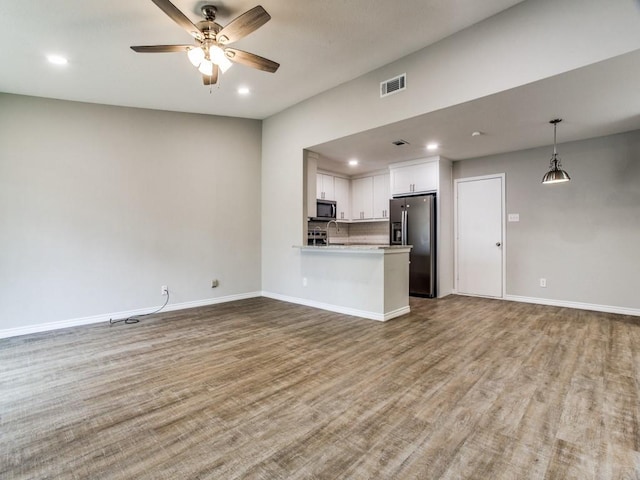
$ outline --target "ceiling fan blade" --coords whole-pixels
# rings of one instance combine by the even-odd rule
[[[225,53],[228,58],[234,62],[271,73],[275,73],[280,65],[273,61],[248,52],[232,48],[226,48]]]
[[[174,5],[168,0],[152,0],[161,10],[191,35],[195,38],[202,40],[204,37],[199,28],[195,25]]]
[[[218,66],[214,64],[213,67],[213,72],[211,76],[206,75],[202,75],[204,85],[212,85],[217,83],[219,70]]]
[[[259,28],[272,18],[262,6],[256,6],[233,20],[220,31],[216,36],[216,40],[221,44],[230,44],[244,37]]]
[[[194,46],[192,45],[154,45],[152,46],[131,46],[130,48],[136,52],[141,53],[164,53],[183,52]]]

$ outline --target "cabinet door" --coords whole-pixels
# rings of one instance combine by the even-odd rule
[[[434,161],[414,166],[417,167],[415,171],[416,177],[414,180],[414,184],[415,192],[419,193],[436,191],[438,187],[438,162]]]
[[[390,182],[390,174],[383,174],[373,176],[373,217],[379,219],[384,219],[389,218],[389,214]]]
[[[316,174],[316,198],[319,199],[324,199],[323,180],[323,176],[325,175],[320,174]]]
[[[373,177],[365,177],[352,180],[352,220],[363,220],[373,218]]]
[[[412,177],[413,171],[411,170],[412,166],[402,167],[393,168],[390,173],[391,177],[391,191],[393,195],[400,194],[411,193],[413,185],[414,178]]]
[[[349,180],[339,177],[334,177],[335,199],[337,203],[337,220],[349,220],[351,217],[349,187]]]
[[[317,183],[316,181],[317,189],[317,198],[320,199],[331,200],[335,200],[334,177],[330,175],[324,174],[317,174]]]
[[[391,170],[391,191],[392,195],[397,195],[411,193],[420,193],[436,191],[438,184],[438,163],[434,161],[424,163],[400,167],[396,167]]]

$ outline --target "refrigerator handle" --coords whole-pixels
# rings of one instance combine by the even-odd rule
[[[407,211],[403,209],[402,214],[402,224],[401,228],[402,234],[402,245],[405,246],[407,245],[407,227],[408,213]]]
[[[433,297],[437,297],[436,276],[437,275],[436,268],[437,262],[436,219],[435,196],[431,198],[430,207],[430,228],[431,250],[431,261],[430,265],[431,285],[431,293]]]

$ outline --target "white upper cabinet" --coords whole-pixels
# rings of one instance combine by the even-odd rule
[[[389,214],[390,184],[390,174],[381,174],[373,176],[373,217],[377,219],[389,219]]]
[[[380,173],[360,178],[350,179],[325,173],[316,173],[316,199],[332,200],[336,201],[336,220],[345,222],[367,220],[387,220],[389,217],[390,177],[389,173]]]
[[[390,166],[391,184],[391,195],[398,195],[418,193],[435,192],[438,188],[438,160],[433,161],[429,161],[407,165],[395,166]]]
[[[337,220],[350,220],[351,216],[350,201],[350,183],[347,179],[339,177],[334,177],[335,198],[337,205],[336,216]]]
[[[336,200],[335,195],[334,176],[325,174],[318,173],[316,177],[316,186],[317,184],[316,193],[317,199],[332,200]]]
[[[373,177],[365,177],[352,180],[352,220],[365,220],[373,218]]]
[[[389,174],[381,174],[377,175],[353,179],[351,183],[352,195],[352,220],[356,221],[361,220],[374,220],[388,219],[389,211],[388,213],[390,193],[390,179]]]

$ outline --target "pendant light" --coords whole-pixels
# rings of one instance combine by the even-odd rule
[[[561,168],[562,166],[556,150],[556,134],[557,124],[563,120],[561,119],[555,119],[548,122],[554,125],[554,148],[552,158],[551,156],[549,171],[543,176],[542,183],[547,184],[566,182],[570,180],[568,173]]]

